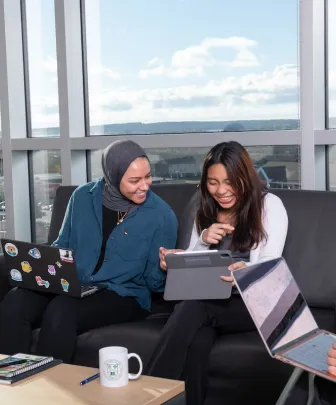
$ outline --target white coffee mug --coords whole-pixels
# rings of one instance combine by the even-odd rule
[[[119,387],[126,386],[130,380],[134,380],[139,378],[141,374],[143,369],[143,365],[141,359],[137,354],[133,353],[128,354],[128,349],[124,347],[114,346],[106,347],[99,350],[99,358],[100,380],[101,385],[108,387]],[[131,357],[135,357],[139,363],[139,371],[136,375],[129,374],[128,369],[128,362]]]

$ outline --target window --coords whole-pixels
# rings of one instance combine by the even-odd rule
[[[43,243],[47,242],[48,234],[54,200],[57,188],[61,185],[62,181],[61,172],[60,151],[50,150],[46,151],[42,150],[32,152],[31,156],[32,174],[33,202],[33,213],[32,218],[34,218],[32,226],[33,232],[33,239],[38,243]]]
[[[85,10],[86,46],[89,106],[90,135],[205,132],[297,129],[299,125],[298,78],[298,2],[294,0],[271,1],[267,0],[206,0],[148,0],[144,3],[132,0],[82,0]]]
[[[0,204],[0,238],[2,238],[6,236],[6,210],[5,203],[4,184],[3,167],[2,152],[0,152]],[[2,250],[2,248],[0,244],[0,253]]]
[[[328,158],[329,156],[328,163],[328,189],[331,191],[336,191],[336,145],[330,145],[328,149]]]
[[[273,188],[279,188],[300,189],[300,151],[298,146],[252,146],[247,149],[254,161],[257,170],[262,180],[269,186]],[[171,148],[166,149],[148,149],[146,151],[151,162],[153,179],[153,183],[190,182],[199,182],[204,158],[209,148]],[[101,151],[93,151],[91,154],[91,179],[95,180],[102,177],[101,160]]]
[[[327,48],[328,56],[328,80],[329,102],[329,107],[328,105],[329,113],[329,128],[336,128],[336,48],[336,0],[328,0],[328,11],[327,15],[328,31],[328,50]]]
[[[30,97],[31,122],[32,136],[36,137],[53,136],[59,136],[58,84],[57,70],[56,49],[55,17],[54,10],[54,0],[25,0],[26,32],[27,30],[26,45],[26,53],[28,57],[29,87]]]
[[[2,150],[0,153],[0,238],[4,238],[6,235],[6,218],[5,203],[4,182],[3,167]],[[0,110],[0,138],[2,137],[1,122],[1,107]],[[2,251],[2,247],[0,244],[0,254]]]

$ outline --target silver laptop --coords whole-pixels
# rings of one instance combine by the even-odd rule
[[[336,341],[336,335],[324,330],[319,329],[315,320],[307,304],[300,291],[284,258],[278,258],[232,272],[238,289],[268,351],[271,356],[278,360],[306,370],[329,380],[336,382],[336,378],[328,373],[327,352]]]
[[[223,299],[231,297],[232,288],[232,284],[221,280],[220,276],[231,275],[227,267],[233,262],[231,252],[226,250],[221,251],[213,250],[208,250],[204,251],[189,251],[166,255],[166,261],[168,269],[164,295],[165,300]]]

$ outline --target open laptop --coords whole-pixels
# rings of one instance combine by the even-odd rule
[[[331,381],[336,382],[336,377],[328,373],[327,356],[328,351],[336,341],[336,335],[324,330],[319,329],[315,320],[307,304],[300,291],[284,258],[278,258],[231,272],[236,285],[270,355],[276,359],[316,374]]]
[[[61,295],[66,295],[79,298],[84,298],[106,287],[102,285],[88,285],[82,286],[78,277],[73,251],[70,249],[64,249],[43,245],[39,245],[27,242],[12,240],[6,238],[1,240],[5,262],[6,271],[8,271],[10,283],[13,287],[20,287],[33,290]]]
[[[221,299],[225,299],[231,297],[232,287],[231,283],[226,283],[220,280],[220,276],[231,275],[227,267],[234,262],[230,251],[226,250],[221,251],[213,250],[206,250],[204,251],[188,251],[166,255],[165,259],[167,264],[168,269],[164,295],[165,300]]]

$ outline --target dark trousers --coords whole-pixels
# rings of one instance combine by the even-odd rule
[[[254,324],[240,296],[234,294],[229,300],[203,301],[184,301],[176,305],[174,310],[163,330],[161,336],[147,367],[145,374],[164,378],[177,379],[184,379],[186,386],[186,399],[188,405],[202,405],[205,399],[207,384],[208,360],[210,352],[216,338],[220,334],[246,332],[255,330]]]
[[[336,405],[336,383],[327,380],[316,376],[315,379],[315,397],[312,405]],[[293,390],[290,396],[286,401],[286,405],[306,405],[308,400],[308,373],[305,372],[301,377],[297,384]]]
[[[0,353],[7,354],[14,354],[18,352],[30,353],[32,338],[32,330],[41,326],[37,348],[37,354],[51,356],[67,363],[71,362],[76,346],[77,335],[92,329],[112,324],[125,322],[144,318],[149,313],[142,309],[133,297],[122,297],[113,291],[104,290],[82,299],[59,295],[41,293],[20,288],[15,288],[8,293],[0,305]]]

